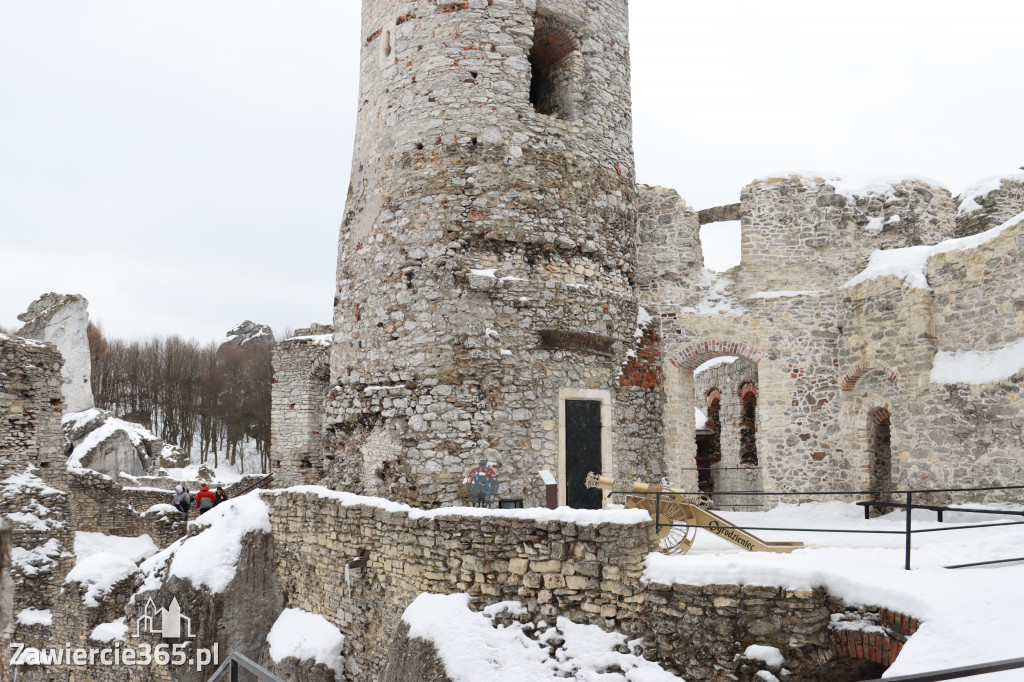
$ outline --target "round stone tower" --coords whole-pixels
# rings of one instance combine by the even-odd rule
[[[547,470],[559,478],[559,499],[574,506],[601,506],[600,495],[581,487],[587,469],[656,480],[662,476],[660,424],[660,365],[623,371],[656,332],[638,333],[639,312],[634,284],[637,238],[637,195],[632,148],[627,0],[364,0],[362,10],[361,80],[355,148],[345,216],[340,233],[325,463],[328,484],[428,506],[458,502],[465,473],[482,459],[498,465],[499,497],[507,506],[544,504],[545,487],[538,471]]]

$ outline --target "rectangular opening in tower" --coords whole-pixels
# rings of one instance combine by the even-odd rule
[[[602,493],[600,489],[586,487],[586,480],[588,473],[601,474],[602,453],[601,448],[601,402],[585,400],[565,400],[565,465],[566,503],[569,507],[581,509],[600,509],[602,505]]]

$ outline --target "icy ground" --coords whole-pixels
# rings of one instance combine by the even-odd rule
[[[904,535],[750,531],[766,540],[798,540],[807,547],[789,554],[748,553],[700,529],[689,553],[678,557],[652,553],[646,559],[645,580],[661,583],[770,585],[805,590],[820,586],[848,603],[884,607],[918,618],[923,624],[907,643],[886,676],[913,674],[972,664],[1024,657],[1024,639],[1019,635],[1020,607],[1024,602],[1024,563],[950,570],[944,566],[1024,556],[1024,525],[915,534],[912,540],[911,571],[904,570]],[[725,512],[721,515],[740,526],[902,531],[907,523],[904,511],[869,520],[863,519],[863,508],[847,502],[782,505],[768,512]],[[920,510],[913,514],[913,529],[919,530],[1024,520],[1021,516],[946,512],[943,523],[937,523],[935,512]],[[1024,680],[1024,669],[970,678],[986,682]],[[963,505],[972,508],[1008,508],[991,505]]]

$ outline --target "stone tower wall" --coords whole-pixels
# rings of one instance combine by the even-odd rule
[[[742,265],[737,282],[740,294],[779,290],[818,291],[838,286],[861,271],[873,250],[935,243],[954,236],[955,208],[949,192],[920,180],[908,179],[850,190],[842,181],[795,175],[790,177],[758,180],[745,187],[741,195],[742,247]]]
[[[60,354],[52,344],[0,334],[0,454],[0,472],[5,476],[25,471],[30,466],[38,467],[40,475],[49,480],[59,480],[65,470],[64,463],[61,424],[63,405],[61,369],[63,362]]]
[[[276,484],[284,486],[316,482],[322,475],[323,440],[322,436],[325,407],[329,385],[329,362],[331,334],[327,332],[319,334],[301,334],[274,345],[272,359],[274,371],[271,402],[271,455]]]
[[[518,0],[449,3],[367,0],[362,14],[361,90],[352,178],[340,240],[327,428],[328,450],[324,468],[333,485],[429,505],[455,502],[465,471],[480,458],[500,463],[501,497],[543,503],[540,469],[560,471],[560,402],[573,396],[603,401],[608,416],[607,469],[655,480],[663,475],[657,417],[659,387],[621,386],[619,372],[637,341],[638,305],[634,290],[636,259],[636,195],[631,142],[627,10],[624,0],[541,2]],[[625,437],[652,455],[641,463],[621,466],[614,454]],[[532,61],[553,74],[531,104]],[[619,400],[629,403],[632,418],[629,436],[620,429]]]

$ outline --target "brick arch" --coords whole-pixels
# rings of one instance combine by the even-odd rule
[[[707,390],[705,394],[707,399],[707,404],[709,405],[716,400],[721,402],[722,396],[720,390],[716,387],[712,387]]]
[[[756,384],[752,379],[744,379],[737,388],[737,396],[744,402],[751,398],[756,399],[758,395],[758,392]]]
[[[564,58],[572,52],[579,51],[580,46],[577,38],[567,27],[550,18],[538,16],[534,21],[534,44],[530,54],[532,63],[539,69],[545,69]]]
[[[670,362],[679,369],[692,371],[705,362],[715,357],[728,356],[735,356],[742,357],[758,365],[764,354],[755,348],[744,343],[725,340],[713,340],[693,344],[685,348],[671,357]]]
[[[859,363],[855,366],[844,376],[840,382],[840,390],[844,392],[848,392],[853,390],[857,383],[863,376],[872,371],[878,371],[888,378],[894,387],[898,387],[899,381],[898,375],[889,367],[883,363],[873,360]]]

